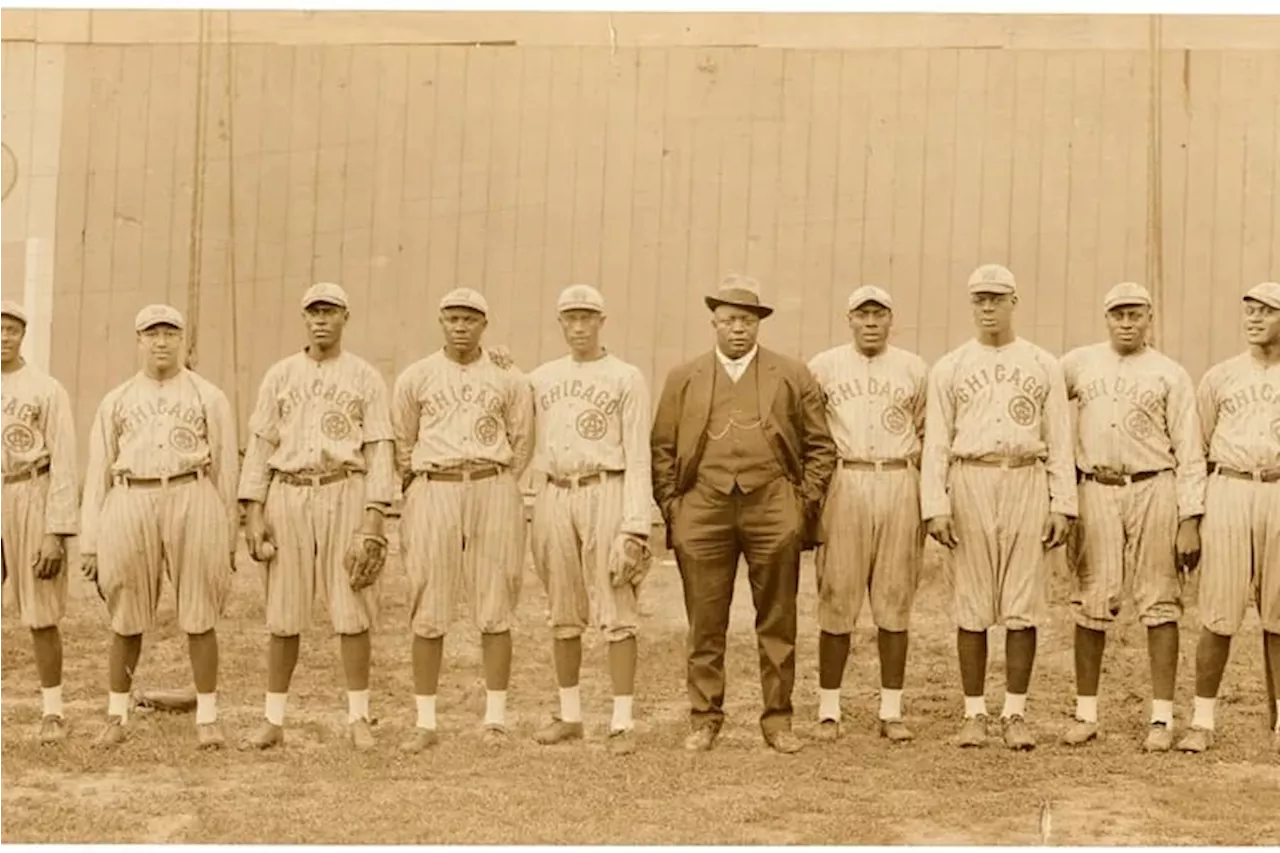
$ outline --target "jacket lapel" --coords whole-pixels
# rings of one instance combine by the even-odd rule
[[[780,381],[778,364],[772,353],[764,348],[760,348],[756,357],[758,365],[758,395],[760,415],[765,422],[772,421],[773,403],[777,393]]]
[[[688,419],[699,434],[707,428],[713,399],[715,372],[718,368],[715,351],[701,358],[690,376],[687,390],[688,412]]]

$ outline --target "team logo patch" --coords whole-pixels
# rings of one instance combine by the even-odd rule
[[[476,421],[474,428],[474,435],[477,441],[486,446],[493,446],[498,442],[500,427],[498,420],[493,415],[484,415]]]
[[[321,421],[321,429],[324,435],[330,439],[337,441],[347,438],[352,432],[351,422],[344,413],[336,411],[330,411],[324,415]]]
[[[894,435],[901,435],[907,431],[909,420],[907,415],[899,406],[890,406],[883,411],[881,418],[881,424],[885,430]]]
[[[197,449],[199,441],[197,436],[194,431],[187,427],[183,426],[174,426],[169,435],[170,444],[174,449],[184,453],[192,453]]]
[[[5,447],[12,452],[20,454],[29,452],[36,446],[36,436],[30,427],[22,423],[14,423],[4,429],[2,440]]]
[[[593,441],[599,441],[606,435],[608,426],[605,416],[598,409],[590,409],[580,414],[576,420],[576,430],[582,438]]]
[[[1134,438],[1141,441],[1150,438],[1155,432],[1155,426],[1146,412],[1135,409],[1128,413],[1124,419],[1123,424],[1124,429]]]
[[[1030,398],[1024,395],[1018,395],[1009,402],[1008,409],[1009,416],[1017,425],[1025,427],[1032,425],[1036,421],[1038,412],[1035,402]]]

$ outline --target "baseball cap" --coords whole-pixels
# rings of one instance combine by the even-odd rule
[[[448,308],[466,308],[474,310],[487,316],[489,310],[487,302],[484,296],[474,289],[464,287],[455,289],[449,292],[441,299],[439,307],[441,311]]]
[[[312,285],[304,294],[301,301],[301,306],[304,310],[314,304],[321,303],[331,304],[344,309],[349,307],[348,295],[340,285],[330,282],[321,282]]]
[[[11,317],[19,321],[25,326],[28,321],[26,313],[18,302],[10,300],[4,300],[0,305],[0,314]]]
[[[1146,288],[1136,282],[1123,282],[1112,287],[1105,296],[1103,302],[1105,312],[1117,307],[1134,305],[1151,306],[1152,302],[1151,297]]]
[[[557,303],[558,313],[570,310],[589,310],[604,313],[604,299],[601,293],[594,287],[584,284],[575,284],[566,288],[560,293]]]
[[[1280,283],[1274,282],[1263,282],[1253,287],[1244,295],[1244,299],[1253,299],[1280,311]]]
[[[185,322],[182,314],[174,307],[162,304],[152,304],[146,306],[139,311],[135,318],[135,331],[141,332],[158,325],[167,324],[175,327],[180,330],[185,329]]]
[[[968,289],[971,294],[983,293],[1000,294],[1015,294],[1017,289],[1014,276],[1008,268],[998,264],[984,264],[976,269],[971,275],[968,281]]]
[[[875,285],[864,285],[853,291],[848,300],[848,310],[852,311],[868,303],[876,303],[892,310],[892,299],[889,293]]]

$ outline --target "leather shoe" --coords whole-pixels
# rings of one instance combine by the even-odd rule
[[[689,751],[709,751],[713,746],[718,734],[718,730],[709,726],[703,726],[695,729],[684,739],[684,748]]]
[[[790,730],[785,729],[772,732],[764,732],[764,739],[767,745],[777,752],[784,754],[796,754],[803,748],[803,744],[797,736]]]

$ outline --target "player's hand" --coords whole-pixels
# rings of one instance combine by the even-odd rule
[[[927,529],[930,536],[945,547],[953,550],[958,544],[958,540],[955,534],[951,515],[942,515],[928,521]]]
[[[508,347],[500,344],[491,347],[487,347],[492,362],[501,369],[508,369],[514,365],[514,359]]]
[[[250,509],[246,514],[245,531],[245,538],[251,557],[259,563],[268,563],[275,557],[275,547],[261,510]]]
[[[1177,532],[1175,545],[1176,553],[1176,562],[1179,570],[1189,573],[1197,568],[1201,557],[1200,518],[1182,519]]]
[[[1065,544],[1070,530],[1070,522],[1067,517],[1059,513],[1050,513],[1044,524],[1042,535],[1042,542],[1046,550],[1052,550]]]
[[[43,539],[41,549],[34,566],[34,572],[37,578],[47,580],[56,578],[62,570],[66,557],[65,548],[61,536],[54,534],[47,534]]]
[[[80,564],[82,574],[88,580],[96,584],[98,579],[98,564],[96,554],[82,554]]]

